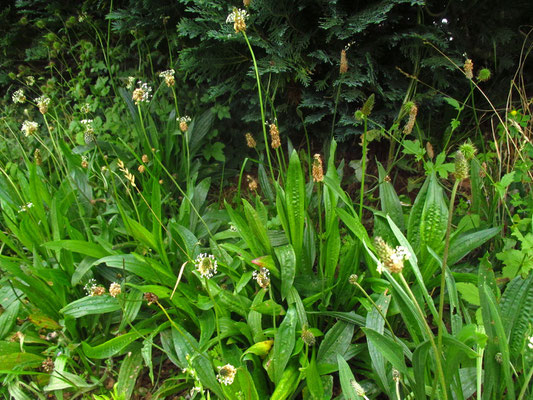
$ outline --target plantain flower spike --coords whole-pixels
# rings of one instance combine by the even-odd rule
[[[279,129],[275,123],[271,123],[269,129],[271,137],[271,145],[272,149],[276,149],[280,147],[281,145],[279,133]]]
[[[464,71],[465,75],[469,80],[473,79],[473,63],[471,59],[467,59],[464,64]]]
[[[468,178],[469,176],[469,171],[468,162],[465,156],[461,150],[456,151],[455,162],[455,170],[454,175],[456,180],[461,181]]]
[[[323,165],[322,160],[320,154],[316,154],[315,153],[313,162],[312,171],[313,181],[319,183],[317,182],[321,182],[324,180]]]
[[[415,124],[418,111],[418,107],[413,103],[411,102],[410,104],[408,121],[405,126],[403,130],[404,134],[408,135],[412,132],[414,125]]]
[[[233,23],[235,32],[237,33],[246,31],[246,19],[248,15],[247,11],[241,9],[233,8],[233,10],[228,16],[226,20],[226,23]]]
[[[348,70],[348,63],[346,55],[346,51],[344,48],[341,52],[340,61],[339,73],[342,75],[346,73]]]

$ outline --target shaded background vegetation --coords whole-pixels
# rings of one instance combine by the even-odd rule
[[[322,143],[333,134],[339,141],[355,141],[361,130],[353,116],[355,110],[372,92],[377,98],[372,119],[385,125],[392,123],[402,103],[412,100],[419,106],[418,134],[421,139],[431,141],[438,151],[454,111],[443,100],[444,95],[463,100],[470,91],[469,83],[451,63],[462,66],[466,58],[473,58],[475,71],[484,66],[492,71],[492,78],[481,85],[498,108],[506,107],[510,81],[515,73],[526,35],[531,28],[532,1],[514,1],[512,7],[501,1],[449,1],[391,0],[385,1],[251,0],[248,35],[257,55],[260,73],[269,96],[270,120],[277,118],[281,133],[300,144],[304,124],[315,143]],[[179,95],[193,112],[215,105],[221,120],[218,125],[219,137],[233,154],[244,146],[242,136],[246,131],[259,132],[260,124],[252,62],[242,35],[231,35],[233,28],[224,22],[231,6],[243,7],[241,3],[223,0],[163,2],[159,1],[85,1],[79,4],[56,1],[10,1],[0,15],[3,56],[0,80],[7,101],[15,73],[19,79],[46,69],[57,82],[75,77],[80,78],[80,98],[85,94],[84,82],[92,82],[105,73],[106,61],[115,80],[128,75],[154,76],[158,71],[172,67],[178,71]],[[463,126],[453,138],[452,144],[472,135],[467,108],[463,116]],[[349,68],[345,75],[339,74],[340,51],[346,49]],[[478,109],[488,109],[479,95]],[[450,61],[437,52],[436,47],[445,53]],[[111,34],[107,37],[107,24],[111,24]],[[412,80],[406,74],[415,75],[420,81]],[[533,69],[527,64],[524,73]]]

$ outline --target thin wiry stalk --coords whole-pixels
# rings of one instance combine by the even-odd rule
[[[241,31],[244,37],[247,44],[252,57],[257,83],[259,100],[260,104],[261,114],[262,127],[265,145],[265,150],[266,150],[269,167],[271,174],[273,180],[275,180],[273,169],[271,161],[270,152],[268,146],[268,140],[265,123],[266,123],[263,104],[262,93],[260,78],[256,60],[255,55],[245,31]]]

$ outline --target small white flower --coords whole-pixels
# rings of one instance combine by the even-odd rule
[[[235,32],[237,33],[246,31],[246,18],[248,17],[248,13],[244,10],[233,8],[233,10],[228,16],[226,20],[226,23],[233,23]]]
[[[18,89],[20,90],[15,91],[12,96],[12,101],[15,103],[24,103],[26,99],[23,89]]]
[[[151,96],[152,88],[146,83],[141,82],[143,81],[138,81],[138,88],[136,88],[133,92],[132,99],[135,103],[136,106],[142,102],[149,102],[152,95]]]
[[[270,284],[270,272],[267,268],[263,267],[261,267],[260,271],[254,271],[253,274],[253,279],[255,279],[260,287],[264,289],[268,288]]]
[[[86,290],[87,296],[100,296],[104,294],[106,289],[102,286],[97,284],[95,279],[90,279],[84,287],[85,292]]]
[[[221,367],[218,367],[219,371],[217,378],[219,382],[227,386],[232,384],[234,380],[235,376],[237,372],[236,368],[230,364],[227,364]]]
[[[366,393],[364,389],[357,381],[353,380],[350,381],[352,387],[353,387],[357,395],[362,397],[366,397]]]
[[[189,396],[192,398],[196,393],[200,393],[202,390],[202,388],[197,386],[192,387],[189,393]]]
[[[529,337],[528,342],[529,340],[528,347],[533,350],[533,336]]]
[[[32,75],[25,77],[25,81],[28,86],[33,86],[34,82],[35,84],[35,80],[34,76],[30,76]]]
[[[246,10],[239,9],[237,8],[233,8],[232,12],[227,16],[226,23],[234,23],[239,20],[241,19],[245,19],[249,16]]]
[[[399,258],[401,258],[404,260],[410,260],[408,259],[412,256],[411,255],[408,249],[404,246],[397,246],[395,250],[395,252]]]
[[[159,74],[159,77],[164,78],[166,83],[168,87],[174,86],[175,82],[175,80],[174,76],[175,72],[174,69],[170,69],[162,72]]]
[[[41,96],[35,99],[35,101],[38,107],[40,112],[44,115],[48,110],[51,100],[50,98],[44,95]]]
[[[89,103],[85,103],[82,107],[81,105],[81,109],[80,109],[82,113],[87,114],[91,111],[91,107]]]
[[[28,211],[29,209],[33,207],[33,203],[32,202],[28,202],[28,203],[20,207],[19,211],[18,211],[19,213]]]
[[[109,294],[113,297],[115,297],[121,293],[121,288],[120,284],[116,282],[112,282],[109,288]]]
[[[195,266],[197,270],[201,276],[209,279],[215,274],[217,273],[217,265],[218,267],[217,261],[213,255],[209,255],[205,253],[201,253],[195,261]]]
[[[21,130],[24,134],[27,137],[33,135],[37,130],[39,126],[40,125],[36,122],[32,121],[25,120],[22,125]]]
[[[179,127],[182,132],[186,132],[188,129],[188,125],[191,121],[191,117],[189,116],[182,116],[184,117],[177,118],[177,120],[179,123]]]
[[[130,90],[133,89],[135,82],[135,77],[131,76],[130,75],[127,79],[126,89]]]
[[[377,271],[380,275],[381,274],[385,271],[385,268],[383,262],[379,261],[378,260],[377,267]]]

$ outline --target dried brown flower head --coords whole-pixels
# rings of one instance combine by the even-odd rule
[[[344,49],[341,51],[339,72],[341,75],[346,73],[348,70],[348,64],[346,54],[346,50]]]
[[[248,186],[249,190],[252,191],[256,191],[258,188],[258,184],[256,180],[250,175],[247,175],[246,178],[247,178]]]
[[[151,292],[148,292],[144,294],[144,299],[148,302],[148,306],[157,302],[158,302],[158,296]]]
[[[53,360],[49,357],[48,357],[42,362],[41,367],[45,372],[49,373],[53,371],[54,369],[54,364]]]
[[[179,126],[180,130],[184,133],[188,130],[188,125],[191,121],[191,118],[188,116],[185,116],[178,118]]]
[[[486,162],[483,162],[481,165],[480,172],[479,170],[479,175],[481,178],[485,178],[487,173],[487,166]]]
[[[152,88],[148,86],[148,84],[141,81],[138,82],[139,87],[134,90],[133,92],[132,99],[135,103],[135,105],[139,105],[142,102],[149,102],[151,97]]]
[[[403,130],[403,133],[407,135],[411,133],[415,124],[418,110],[418,107],[413,102],[409,110],[409,116],[408,121],[405,126]]]
[[[323,169],[323,165],[322,160],[320,154],[315,154],[314,157],[312,168],[312,173],[313,181],[316,182],[322,182],[324,179]]]
[[[175,80],[174,75],[175,73],[174,69],[169,69],[171,70],[167,70],[160,73],[159,76],[160,77],[165,79],[165,82],[168,87],[171,87],[175,85]]]
[[[235,32],[237,33],[246,31],[246,18],[248,17],[248,13],[244,10],[233,8],[233,10],[228,16],[226,20],[226,23],[233,23]]]
[[[280,147],[281,145],[278,127],[275,123],[271,123],[269,128],[271,137],[271,145],[272,149],[276,149]]]
[[[426,151],[428,155],[429,158],[432,159],[434,158],[434,151],[433,147],[430,142],[426,142]]]
[[[247,133],[245,134],[246,142],[247,146],[250,148],[255,148],[257,144],[251,133]]]
[[[464,64],[464,72],[467,79],[473,79],[473,63],[471,59],[467,59]]]

